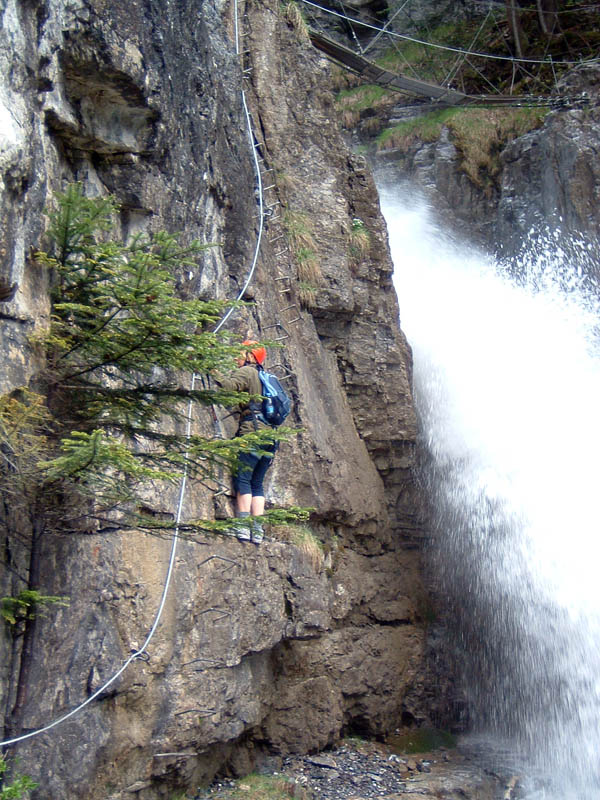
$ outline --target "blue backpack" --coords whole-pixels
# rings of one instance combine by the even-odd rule
[[[281,425],[289,414],[291,409],[291,401],[277,377],[259,367],[258,372],[262,387],[262,392],[263,398],[259,413],[257,414],[258,418],[270,426],[275,427]]]

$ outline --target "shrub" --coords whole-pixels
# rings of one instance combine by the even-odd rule
[[[5,776],[8,769],[8,765],[4,758],[0,755],[0,780],[1,784],[0,791],[0,800],[18,800],[23,797],[26,793],[37,788],[39,784],[32,780],[29,776],[16,773],[13,773],[8,779]]]

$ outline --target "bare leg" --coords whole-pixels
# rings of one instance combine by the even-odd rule
[[[249,513],[251,510],[252,501],[253,499],[251,494],[242,494],[238,493],[236,499],[236,507],[238,512],[244,512]],[[264,506],[264,497],[263,499],[263,508]]]
[[[253,496],[251,499],[250,511],[252,516],[261,516],[264,512],[265,504],[265,500],[264,496]]]

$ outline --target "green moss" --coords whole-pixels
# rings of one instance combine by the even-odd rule
[[[429,142],[436,141],[441,134],[443,126],[457,113],[461,113],[459,109],[442,109],[417,117],[387,128],[382,131],[376,139],[376,149],[394,148],[406,152],[414,142]]]
[[[445,125],[449,129],[454,143],[461,155],[461,167],[474,184],[488,190],[493,186],[500,171],[500,153],[510,141],[542,125],[548,110],[537,108],[496,109],[474,108],[450,108],[424,115],[385,129],[376,139],[377,150],[393,148],[406,153],[414,143],[437,141]]]
[[[341,90],[336,97],[336,104],[339,109],[346,109],[355,111],[359,111],[377,106],[384,99],[394,98],[395,94],[377,85],[364,84],[353,88]]]
[[[398,96],[396,92],[389,91],[379,85],[364,84],[350,88],[342,89],[336,96],[336,108],[345,127],[352,128],[360,121],[362,112],[370,109],[374,110],[381,107],[390,106],[397,102]]]
[[[431,728],[419,728],[394,735],[388,738],[387,743],[393,751],[399,754],[411,754],[424,753],[441,748],[452,748],[456,747],[456,740],[449,732]]]
[[[289,800],[292,794],[293,783],[287,779],[275,776],[265,775],[251,774],[237,781],[229,796],[231,800],[264,800]]]
[[[499,154],[509,142],[533,129],[540,127],[547,113],[547,109],[529,108],[520,109],[473,109],[452,117],[448,122],[455,143],[462,155],[462,167],[474,184],[484,188],[496,179],[501,169]]]

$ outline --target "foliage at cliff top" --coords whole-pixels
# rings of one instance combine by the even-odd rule
[[[385,129],[376,139],[377,150],[394,148],[401,153],[407,153],[414,144],[438,141],[444,126],[449,129],[452,139],[462,157],[462,168],[474,184],[485,189],[491,188],[500,171],[499,154],[508,142],[540,126],[548,113],[547,109],[467,109],[449,108],[416,117]]]
[[[13,517],[17,506],[43,514],[47,527],[78,530],[84,518],[106,519],[160,532],[174,525],[139,512],[148,505],[148,487],[178,482],[183,471],[212,488],[220,470],[234,466],[240,452],[289,437],[290,429],[260,431],[229,441],[194,432],[185,435],[188,403],[233,405],[249,396],[223,391],[206,381],[193,382],[190,389],[181,387],[182,372],[206,376],[216,368],[231,371],[241,347],[227,333],[214,333],[215,324],[230,303],[178,298],[175,289],[175,273],[190,264],[208,246],[195,242],[183,246],[175,236],[164,233],[136,236],[126,245],[109,237],[117,206],[112,198],[86,198],[77,184],[57,197],[48,232],[52,251],[37,253],[38,263],[49,270],[53,281],[51,325],[33,342],[43,367],[36,378],[36,392],[24,388],[0,399],[0,436],[3,467],[0,473],[0,488],[14,495]],[[185,524],[187,530],[219,530],[227,524],[201,520]],[[279,521],[286,511],[275,514]]]
[[[542,1],[537,3],[499,4],[447,18],[447,12],[433,12],[416,27],[411,16],[412,4],[403,4],[394,15],[392,29],[403,34],[410,30],[413,39],[382,38],[369,50],[371,43],[365,43],[367,56],[386,70],[453,88],[470,95],[494,94],[548,96],[554,89],[558,78],[571,68],[568,64],[596,57],[600,38],[600,25],[597,11],[593,6],[571,2],[559,3]],[[398,103],[411,104],[402,94],[360,82],[360,78],[334,69],[333,87],[338,90],[336,105],[345,127],[352,128],[362,120],[361,130],[371,136],[382,130],[377,117]],[[528,63],[512,62],[511,57],[538,60],[547,63]],[[496,59],[484,58],[476,53],[500,56]]]
[[[418,41],[393,40],[388,48],[377,56],[376,61],[387,70],[398,71],[443,85],[451,84],[455,88],[469,94],[485,94],[497,91],[508,94],[548,94],[555,85],[555,81],[569,66],[558,64],[512,64],[509,57],[572,62],[596,57],[600,34],[597,9],[581,3],[546,3],[542,1],[529,6],[525,3],[489,6],[479,12],[448,19],[438,15],[423,23],[412,38],[434,44],[468,51],[472,54],[465,58],[461,53],[425,46]],[[396,19],[397,30],[403,33],[402,20],[410,21],[410,5],[405,16]],[[500,56],[507,60],[484,59],[472,53],[482,53]]]

